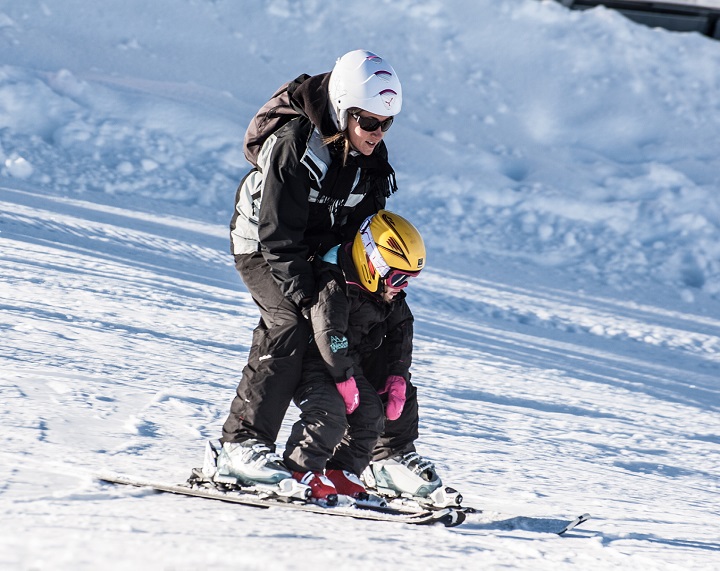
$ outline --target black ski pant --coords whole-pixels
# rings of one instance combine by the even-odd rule
[[[321,471],[325,468],[346,470],[359,476],[372,460],[380,460],[399,454],[415,451],[414,443],[418,436],[418,409],[416,388],[409,382],[406,387],[406,402],[401,416],[396,421],[390,421],[385,418],[386,395],[379,395],[378,391],[384,388],[387,372],[385,347],[381,345],[371,353],[364,355],[355,367],[355,378],[360,396],[358,408],[351,415],[346,415],[344,402],[327,370],[325,363],[315,347],[310,348],[306,354],[303,366],[303,380],[294,399],[296,405],[300,410],[300,419],[293,427],[283,456],[287,467],[294,471]]]
[[[393,421],[385,419],[383,432],[372,454],[372,461],[378,461],[398,455],[416,451],[414,443],[419,438],[419,414],[416,387],[408,380],[406,386],[406,401],[400,417]],[[363,373],[377,391],[382,390],[388,377],[386,347],[382,345],[371,353],[364,356],[362,363],[362,369]],[[387,394],[382,394],[380,399],[385,409],[387,402]]]
[[[270,269],[261,252],[237,255],[235,261],[236,268],[261,313],[259,324],[253,332],[251,349],[222,431],[222,442],[241,442],[253,437],[275,450],[275,442],[290,403],[301,384],[303,360],[311,335],[311,328],[294,303],[283,295],[271,274]],[[395,455],[415,451],[414,443],[418,436],[418,407],[415,387],[408,381],[406,392],[406,403],[400,418],[394,421],[385,420],[385,429],[372,454],[372,461],[384,459]],[[383,388],[387,377],[386,356],[382,344],[376,351],[364,357],[362,365],[364,376],[377,391]],[[382,394],[383,407],[388,396]]]
[[[355,379],[359,394],[359,405],[352,414],[347,415],[344,402],[334,382],[327,372],[324,362],[320,358],[318,364],[326,370],[320,370],[318,374],[309,374],[306,367],[303,381],[295,397],[295,403],[300,410],[300,418],[293,427],[284,454],[284,463],[290,470],[304,472],[308,471],[321,472],[324,468],[346,470],[359,475],[369,464],[373,451],[383,430],[384,420],[384,409],[376,389],[361,375],[355,375]]]
[[[311,327],[296,305],[283,295],[273,277],[270,269],[261,252],[234,256],[236,268],[260,311],[261,317],[258,325],[253,332],[251,349],[231,406],[229,415],[223,426],[222,442],[240,442],[253,438],[265,443],[274,451],[277,436],[290,403],[300,383],[303,357],[311,335]]]

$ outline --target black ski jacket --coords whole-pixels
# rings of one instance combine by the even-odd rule
[[[370,156],[351,154],[343,165],[342,149],[324,144],[324,138],[337,132],[329,103],[327,87],[330,73],[316,76],[301,76],[287,88],[289,103],[299,116],[288,122],[267,138],[258,154],[258,166],[250,171],[241,183],[236,196],[236,207],[231,224],[231,244],[234,255],[261,251],[283,294],[299,305],[302,300],[312,297],[317,289],[310,260],[336,244],[351,239],[365,218],[383,208],[387,197],[396,189],[394,172],[387,160],[387,150],[383,141]]]
[[[318,263],[319,292],[311,308],[311,318],[315,343],[309,348],[303,368],[306,374],[323,374],[326,378],[328,371],[336,383],[345,381],[352,376],[363,374],[361,366],[364,357],[370,354],[382,344],[386,346],[387,366],[387,375],[399,375],[408,380],[412,356],[413,316],[402,292],[390,303],[385,302],[376,294],[370,293],[359,285],[359,279],[349,252],[350,243],[338,250],[337,264],[322,262]]]

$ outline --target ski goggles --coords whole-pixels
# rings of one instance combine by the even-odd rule
[[[382,132],[386,132],[393,123],[394,117],[391,116],[382,121],[374,117],[368,117],[359,115],[359,113],[350,114],[358,123],[361,129],[368,132],[373,132],[380,128]]]
[[[398,289],[404,289],[408,284],[410,279],[418,276],[420,272],[411,272],[395,269],[391,269],[389,273],[384,278],[386,285]]]

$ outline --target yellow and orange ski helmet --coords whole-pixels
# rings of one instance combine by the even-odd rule
[[[352,250],[352,258],[359,275],[361,285],[371,292],[377,292],[382,278],[395,274],[394,270],[405,272],[410,276],[417,275],[424,266],[426,259],[426,251],[423,240],[418,230],[407,219],[386,210],[381,211],[367,218],[361,226],[354,240]]]

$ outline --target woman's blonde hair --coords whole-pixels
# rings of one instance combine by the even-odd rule
[[[326,145],[336,145],[342,148],[343,166],[345,166],[348,156],[351,150],[351,145],[348,133],[349,126],[349,122],[345,130],[338,132],[331,136],[323,138],[323,143]],[[358,108],[351,108],[347,110],[349,116],[357,114],[362,110]]]

